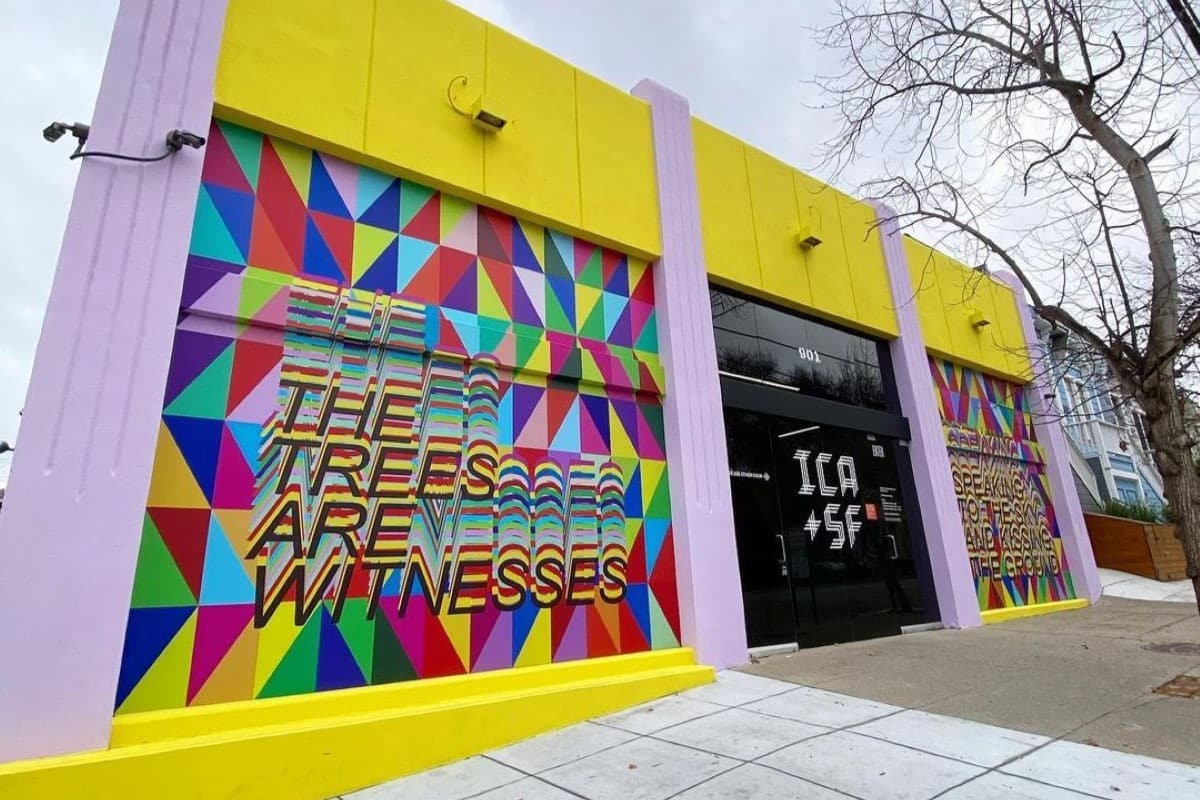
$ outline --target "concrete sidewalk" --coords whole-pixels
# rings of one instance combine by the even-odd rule
[[[1161,581],[1111,569],[1099,568],[1104,596],[1123,597],[1130,599],[1188,603],[1195,607],[1196,601],[1194,591],[1190,580],[1170,581]]]
[[[714,684],[522,742],[510,747],[347,796],[347,800],[462,800],[470,797],[479,800],[712,800],[738,798],[827,800],[853,798],[876,800],[984,800],[997,797],[1078,800],[1094,797],[1155,800],[1200,797],[1200,768],[1117,752],[860,699],[737,672],[723,672]]]
[[[1181,674],[1200,674],[1200,619],[1193,604],[1142,601],[1106,596],[1094,607],[966,630],[944,630],[834,646],[767,658],[747,668],[749,672],[859,697],[1068,740],[1200,765],[1200,700],[1152,694],[1152,689]]]

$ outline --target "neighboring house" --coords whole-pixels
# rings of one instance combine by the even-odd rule
[[[1039,332],[1049,355],[1049,364],[1041,365],[1041,371],[1053,376],[1056,406],[1061,414],[1063,428],[1091,474],[1086,476],[1078,475],[1082,468],[1079,458],[1073,458],[1083,506],[1089,505],[1082,489],[1095,487],[1100,506],[1109,499],[1158,507],[1165,505],[1162,480],[1154,464],[1143,413],[1119,387],[1100,357],[1079,339],[1063,330],[1052,331],[1039,320]]]

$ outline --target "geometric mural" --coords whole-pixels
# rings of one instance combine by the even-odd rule
[[[929,360],[938,397],[955,490],[958,497],[970,562],[981,611],[1073,599],[1075,595],[1045,471],[1045,454],[1036,440],[1025,387],[944,360]]]
[[[652,275],[646,262],[443,193],[228,123],[216,122],[208,140],[144,523],[115,708],[122,713],[279,696],[677,647],[679,627]]]

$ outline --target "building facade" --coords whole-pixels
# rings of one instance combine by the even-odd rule
[[[801,647],[894,634],[917,624],[965,627],[1086,605],[1101,589],[1072,481],[1067,443],[1030,368],[1040,346],[1020,291],[902,235],[888,209],[857,200],[693,117],[685,99],[648,80],[626,94],[442,0],[340,3],[203,0],[166,12],[163,4],[123,3],[88,145],[99,150],[147,153],[178,127],[206,136],[205,146],[144,167],[89,158],[83,165],[41,340],[0,529],[0,608],[25,608],[0,620],[1,686],[0,787],[10,796],[51,796],[76,782],[136,781],[152,797],[192,780],[211,795],[325,797],[702,682],[716,669],[746,662],[749,647]],[[52,582],[77,588],[28,605],[24,587]]]

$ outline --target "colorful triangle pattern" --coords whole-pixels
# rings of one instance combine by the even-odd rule
[[[679,617],[666,464],[652,266],[633,257],[447,194],[232,124],[215,122],[205,157],[115,700],[118,713],[267,698],[542,664],[679,646]],[[366,518],[388,500],[406,522],[392,525],[375,561],[365,559]],[[531,567],[502,586],[494,562],[501,550],[525,553]],[[369,461],[390,443],[387,467],[372,486]],[[531,563],[562,551],[540,578]],[[400,542],[406,555],[393,563],[385,553]]]

